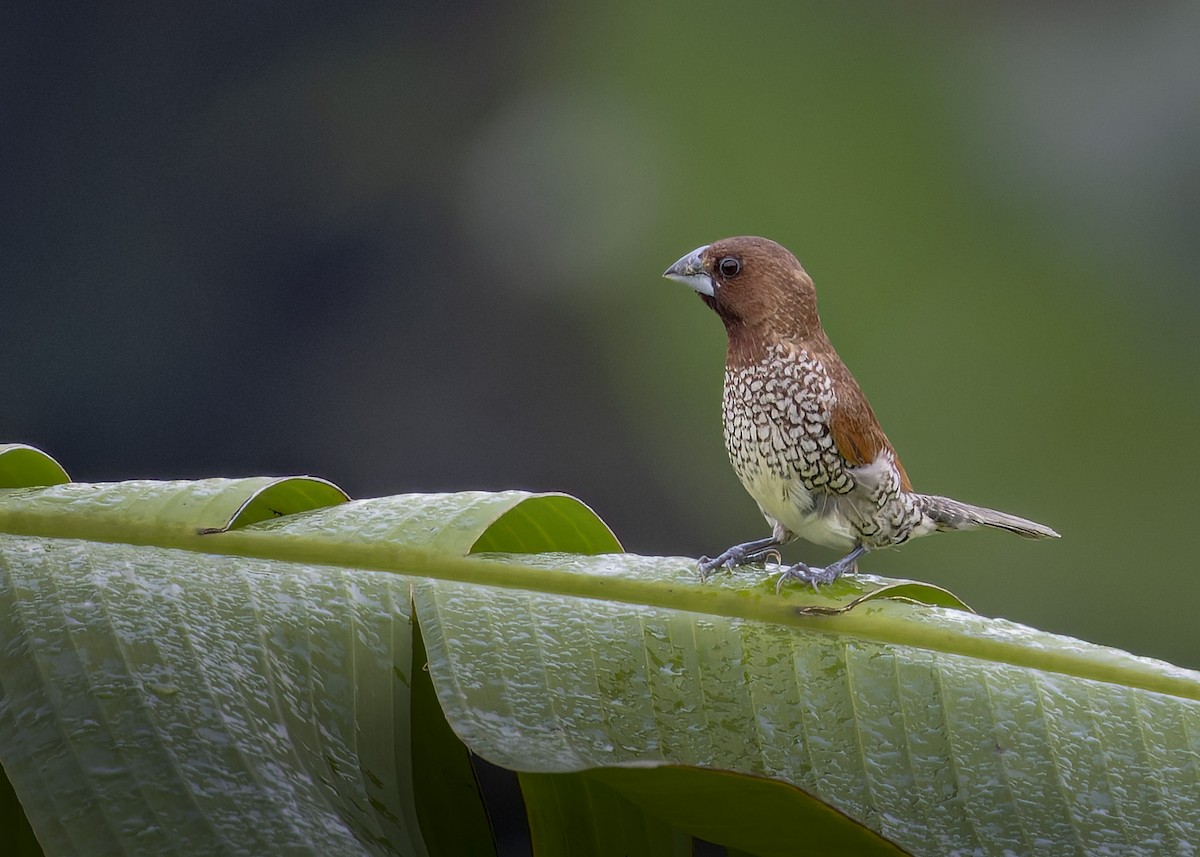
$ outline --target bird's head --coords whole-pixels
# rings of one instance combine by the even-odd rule
[[[776,242],[760,237],[744,236],[724,239],[701,247],[681,258],[664,272],[664,277],[684,283],[696,291],[723,321],[731,338],[752,331],[761,335],[806,338],[821,330],[812,281],[793,254]]]

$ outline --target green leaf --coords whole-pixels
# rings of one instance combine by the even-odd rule
[[[521,554],[556,552],[590,555],[622,551],[622,547],[610,530],[599,521],[594,512],[574,498],[560,494],[544,494],[531,497],[513,506],[489,524],[470,546],[471,553],[502,552]]]
[[[38,487],[54,485],[69,482],[70,478],[60,464],[46,453],[24,444],[0,444],[0,489]]]
[[[42,857],[44,852],[38,843],[37,839],[5,771],[0,767],[0,830],[4,831],[7,853],[15,857]]]
[[[208,480],[197,483],[71,484],[0,492],[0,759],[47,853],[250,851],[256,853],[449,853],[487,840],[461,746],[519,772],[541,848],[574,830],[594,849],[679,846],[696,834],[749,853],[784,853],[800,817],[812,841],[879,847],[878,836],[913,853],[1040,851],[1175,853],[1200,840],[1200,676],[1168,665],[972,614],[939,589],[861,575],[815,592],[798,586],[776,596],[771,578],[755,570],[699,584],[692,559],[617,555],[615,538],[576,500],[518,494],[417,495],[338,503],[243,525],[236,515],[275,482]],[[427,647],[429,676],[455,740],[434,716],[412,630],[415,616]],[[582,553],[466,553],[550,548]],[[700,813],[706,793],[720,795],[721,808]],[[462,830],[452,830],[455,800],[465,809]]]
[[[223,532],[279,517],[331,506],[345,502],[350,498],[342,490],[328,481],[312,477],[260,477],[240,480],[206,480],[215,490],[200,509],[188,508],[200,483],[188,483],[188,490],[177,495],[183,502],[171,509],[181,520],[198,528],[204,533]],[[155,517],[161,524],[166,518],[167,506],[157,509]],[[163,488],[170,490],[171,483],[164,483]]]
[[[718,771],[672,766],[597,769],[575,774],[520,774],[521,788],[529,806],[531,835],[535,853],[573,855],[691,855],[693,839],[686,831],[737,850],[766,857],[795,857],[812,854],[897,855],[905,852],[801,790],[774,780]]]
[[[419,629],[414,628],[412,671],[412,741],[414,797],[421,830],[430,854],[451,857],[495,854],[495,848],[491,829],[467,749],[450,728],[443,714],[426,667],[427,659]]]
[[[678,827],[737,850],[767,857],[798,857],[804,855],[852,854],[857,855],[895,855],[905,853],[882,837],[800,789],[775,780],[733,773],[675,766],[666,766],[644,769],[614,768],[596,769],[579,776],[606,784],[636,805]]]
[[[260,560],[235,560],[150,548],[11,537],[0,552],[0,636],[3,640],[4,735],[2,760],[47,853],[209,853],[231,843],[258,853],[299,848],[322,854],[361,853],[361,842],[389,842],[396,853],[418,853],[407,751],[393,750],[394,741],[407,738],[408,689],[393,670],[411,664],[408,587],[398,576],[295,567],[284,570]]]
[[[0,492],[0,531],[28,533],[0,537],[0,758],[47,853],[201,853],[229,849],[253,852],[455,854],[490,847],[490,837],[464,749],[445,724],[419,650],[413,651],[409,580],[394,573],[271,560],[272,546],[292,545],[279,553],[345,560],[347,551],[389,566],[396,539],[464,552],[497,521],[514,520],[488,542],[503,547],[532,530],[522,504],[544,509],[543,530],[574,546],[615,544],[606,528],[571,498],[520,493],[425,496],[312,507],[345,499],[339,490],[319,479],[253,479],[168,483],[72,484],[36,491]],[[418,549],[409,555],[426,563],[440,555]],[[273,512],[306,507],[310,510],[279,519]],[[444,807],[433,802],[439,792],[454,799]]]
[[[608,857],[612,855],[655,855],[685,857],[692,854],[692,837],[672,827],[599,779],[579,774],[543,774],[525,773],[520,776],[522,792],[527,802],[531,836],[535,854],[568,855],[575,857]]]
[[[820,597],[802,592],[775,599],[769,580],[707,588],[686,584],[689,561],[627,556],[571,557],[522,557],[520,565],[576,574],[589,597],[427,580],[416,581],[416,607],[427,641],[431,670],[450,723],[469,746],[495,764],[526,771],[567,772],[626,765],[680,764],[768,777],[797,786],[915,854],[1004,848],[1029,853],[1052,841],[1090,853],[1107,848],[1173,852],[1200,834],[1195,808],[1200,805],[1200,676],[1168,665],[967,613],[890,600],[873,601],[840,615],[815,616],[796,605]],[[678,582],[653,603],[632,601],[634,578]],[[703,833],[715,841],[738,842],[740,823]],[[607,582],[608,600],[593,596],[597,580]]]

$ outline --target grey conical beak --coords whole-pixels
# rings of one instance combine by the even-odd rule
[[[714,285],[702,262],[702,257],[709,245],[704,245],[679,259],[663,273],[663,277],[683,283],[699,293],[710,297],[714,296]]]

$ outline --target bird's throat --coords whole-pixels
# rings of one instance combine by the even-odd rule
[[[758,329],[762,326],[748,325],[739,320],[730,321],[723,317],[728,335],[727,365],[738,368],[757,364],[763,361],[774,347],[784,339],[770,331]]]

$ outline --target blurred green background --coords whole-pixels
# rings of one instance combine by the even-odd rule
[[[766,234],[793,249],[815,279],[827,330],[867,393],[917,487],[1031,517],[1060,529],[1062,541],[1036,544],[994,533],[938,536],[869,557],[866,569],[947,585],[978,610],[1200,668],[1200,585],[1193,544],[1200,487],[1197,323],[1200,319],[1200,8],[1197,4],[572,3],[218,3],[9,5],[0,28],[0,351],[3,385],[0,437],[46,448],[79,480],[312,472],[358,495],[505,487],[568,490],[593,505],[632,551],[700,555],[767,532],[727,463],[719,430],[723,329],[695,296],[659,273],[694,246],[733,234]],[[831,553],[799,544],[785,556],[825,561]]]

